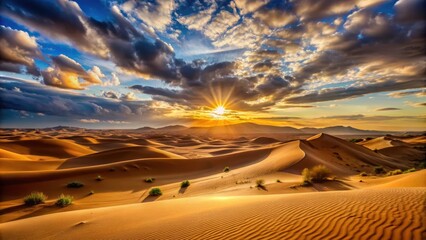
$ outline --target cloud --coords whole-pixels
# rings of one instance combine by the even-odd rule
[[[97,119],[80,119],[80,122],[85,123],[98,123],[101,121]]]
[[[400,98],[412,95],[414,95],[418,97],[422,97],[426,96],[426,90],[422,89],[424,90],[417,90],[401,92],[396,92],[390,93],[387,95],[393,98]]]
[[[266,8],[262,8],[254,13],[254,17],[258,19],[270,27],[273,28],[283,27],[296,21],[297,20],[296,16],[292,13],[288,11],[285,11],[281,9],[272,8],[270,9]]]
[[[376,111],[391,111],[402,110],[400,108],[396,108],[391,107],[387,108],[384,108],[376,109]]]
[[[53,63],[53,67],[49,67],[41,72],[43,78],[43,82],[47,85],[63,88],[81,90],[86,86],[92,84],[98,84],[102,83],[99,77],[104,75],[97,66],[94,66],[92,70],[86,71],[79,63],[72,59],[62,54],[60,55],[51,57]],[[82,84],[80,80],[84,81]]]
[[[112,74],[111,72],[111,76],[112,76],[110,80],[106,81],[104,81],[103,86],[119,86],[121,84],[120,80],[117,75],[117,74],[113,72]]]
[[[0,42],[2,47],[0,49],[0,71],[6,71],[20,73],[23,66],[25,68],[25,72],[36,76],[40,75],[39,71],[34,62],[34,58],[43,58],[41,53],[35,37],[31,37],[28,33],[20,30],[16,30],[11,28],[0,25]]]
[[[420,0],[400,0],[396,2],[394,6],[397,20],[404,22],[424,21],[426,18],[424,11],[426,7],[426,3],[424,1]]]

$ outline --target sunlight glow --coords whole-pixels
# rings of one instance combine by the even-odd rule
[[[217,115],[223,115],[225,112],[225,108],[223,106],[219,106],[215,109],[214,109],[213,113]]]

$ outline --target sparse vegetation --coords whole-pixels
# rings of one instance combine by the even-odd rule
[[[369,175],[365,172],[361,172],[360,175],[361,176],[367,176]]]
[[[382,166],[375,166],[374,169],[374,173],[377,174],[381,174],[386,173],[386,172]]]
[[[304,183],[310,183],[311,181],[310,170],[308,168],[304,168],[302,172],[303,181],[302,185]]]
[[[225,171],[225,173],[230,171],[230,168],[229,167],[225,167],[223,170],[224,173]]]
[[[68,189],[69,188],[79,188],[84,186],[84,184],[80,182],[76,181],[73,181],[67,184]]]
[[[145,181],[147,183],[153,183],[155,180],[155,178],[148,177],[150,178],[145,178],[144,182]]]
[[[319,165],[313,167],[310,172],[311,181],[316,182],[322,182],[326,180],[327,180],[327,178],[331,176],[331,174],[330,170],[323,165]]]
[[[408,169],[402,172],[405,174],[406,173],[415,172],[416,170],[416,168],[412,168]]]
[[[153,188],[149,191],[149,195],[152,196],[158,196],[162,195],[162,192],[160,188]]]
[[[47,198],[47,197],[44,193],[40,192],[32,192],[24,198],[24,201],[25,205],[30,206],[38,205],[39,204],[44,203]]]
[[[246,180],[242,180],[236,181],[236,184],[244,184],[252,182],[251,181],[247,179]]]
[[[102,181],[103,179],[104,178],[100,175],[99,175],[96,177],[96,181]]]
[[[385,175],[389,176],[402,174],[402,170],[398,169],[391,171],[390,171]]]
[[[281,180],[279,179],[276,180],[277,183],[281,183]]]
[[[185,180],[181,182],[181,188],[188,188],[186,187],[190,186],[190,182],[187,180]]]
[[[265,186],[265,181],[262,179],[257,179],[256,182],[256,187],[260,188],[264,188]]]
[[[57,200],[55,204],[56,205],[60,207],[64,207],[72,204],[73,200],[73,197],[69,195],[67,195],[61,194]]]

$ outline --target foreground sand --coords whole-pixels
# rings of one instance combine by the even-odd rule
[[[374,166],[381,166],[387,171],[412,168],[424,161],[426,136],[404,137],[382,137],[367,139],[356,144],[325,134],[319,134],[308,139],[285,142],[265,137],[250,139],[242,138],[229,140],[166,135],[146,136],[100,131],[96,133],[53,132],[49,133],[16,132],[4,135],[0,140],[0,178],[1,182],[0,221],[0,239],[259,239],[426,239],[424,204],[426,200],[426,170],[392,176],[374,175]],[[325,165],[337,179],[308,187],[296,187],[302,180],[301,171],[320,164]],[[50,196],[46,203],[31,207],[22,204],[23,197],[33,191],[41,191]],[[56,197],[62,193],[74,196],[73,205],[60,209],[54,205]],[[69,189],[64,186],[72,180],[82,181],[86,186],[78,189]],[[164,195],[157,197],[148,197],[148,191],[153,187],[160,187]],[[180,189],[180,182],[187,179],[192,182],[189,188]],[[257,179],[265,179],[265,188],[254,187]],[[143,181],[146,177],[156,177],[154,184]],[[105,179],[99,182],[94,179],[99,174]],[[232,170],[227,173],[222,172],[226,165]],[[360,172],[365,172],[371,176],[360,176]]]

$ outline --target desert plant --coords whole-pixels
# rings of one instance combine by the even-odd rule
[[[76,181],[71,181],[73,182],[69,182],[67,185],[68,188],[79,188],[84,186],[84,184],[80,182]]]
[[[153,183],[155,180],[155,178],[154,178],[148,177],[150,178],[146,178],[144,181],[147,183]]]
[[[189,186],[190,184],[191,183],[187,180],[185,180],[181,182],[181,188],[185,188]]]
[[[365,172],[361,172],[360,175],[361,176],[367,176],[369,175]]]
[[[264,183],[265,185],[265,181],[262,179],[257,179],[256,182],[256,187],[260,188],[264,188],[265,187]]]
[[[229,172],[230,170],[230,168],[229,167],[225,167],[223,170],[223,172]]]
[[[416,170],[416,168],[412,168],[408,169],[402,172],[405,174],[406,173],[415,172]]]
[[[160,188],[153,188],[149,191],[149,195],[152,196],[158,196],[162,195],[162,192]]]
[[[276,180],[277,183],[281,183],[281,180],[279,179]]]
[[[377,174],[385,173],[385,171],[383,167],[381,166],[375,166],[374,169],[374,173]]]
[[[57,200],[55,204],[56,205],[60,207],[64,207],[69,205],[72,204],[73,200],[73,197],[69,195],[67,195],[61,194]]]
[[[24,198],[24,201],[25,205],[30,206],[37,205],[43,203],[44,203],[47,198],[47,197],[44,193],[40,192],[32,192]]]
[[[391,171],[390,171],[385,175],[389,176],[402,174],[402,170],[398,169]]]
[[[104,178],[100,175],[99,175],[96,177],[96,181],[102,181],[103,179]]]
[[[302,172],[303,182],[303,183],[308,182],[312,181],[311,180],[310,170],[308,168],[304,168]]]
[[[311,169],[310,174],[311,180],[314,182],[322,182],[326,180],[327,180],[327,178],[331,176],[331,174],[330,170],[323,165],[319,165],[315,166]]]

